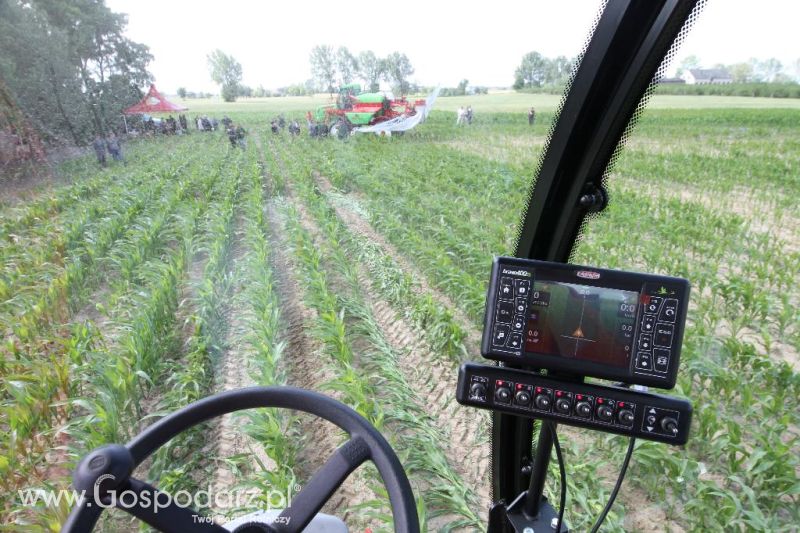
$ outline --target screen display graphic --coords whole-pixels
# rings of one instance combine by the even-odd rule
[[[526,329],[525,351],[531,353],[558,356],[565,358],[590,361],[627,369],[631,362],[639,297],[639,292],[546,280],[536,280],[533,285]]]

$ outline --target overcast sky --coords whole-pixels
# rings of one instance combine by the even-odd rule
[[[155,58],[150,67],[159,89],[173,94],[180,85],[194,91],[219,92],[209,77],[206,56],[216,47],[234,56],[242,65],[244,84],[274,88],[310,79],[309,52],[314,45],[346,46],[354,52],[370,49],[380,56],[396,50],[407,54],[416,70],[411,79],[425,85],[455,86],[461,78],[467,78],[472,85],[509,86],[523,54],[535,50],[547,56],[575,56],[581,49],[600,4],[599,0],[498,0],[474,2],[364,0],[318,2],[306,0],[251,1],[245,0],[106,0],[111,10],[129,14],[128,37],[149,46]],[[678,54],[677,61],[690,54],[699,56],[705,66],[774,57],[789,65],[800,59],[800,2],[793,0],[710,0]]]

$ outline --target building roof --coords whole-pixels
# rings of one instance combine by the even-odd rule
[[[689,69],[690,72],[695,79],[696,80],[710,80],[727,79],[731,79],[732,77],[729,72],[725,69]]]

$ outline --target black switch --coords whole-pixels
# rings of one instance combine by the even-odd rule
[[[659,320],[661,321],[675,323],[677,314],[678,303],[677,299],[671,298],[666,299],[659,315]]]
[[[647,333],[652,333],[655,327],[656,319],[655,315],[645,315],[642,324],[642,332]]]
[[[521,297],[519,297],[515,299],[515,312],[520,314],[524,314],[527,304],[527,298]]]
[[[507,299],[513,298],[514,290],[513,280],[508,277],[502,277],[500,283],[500,298]]]
[[[662,297],[650,297],[649,302],[645,306],[645,312],[652,314],[658,313],[660,306],[662,302]]]
[[[493,345],[498,346],[504,346],[509,335],[509,326],[503,325],[496,325],[494,329],[493,336]]]
[[[654,367],[657,372],[666,373],[668,372],[670,352],[669,350],[656,348],[653,352],[654,363]]]
[[[638,352],[636,359],[636,368],[644,370],[652,370],[653,367],[651,354],[648,352]]]
[[[520,332],[523,330],[524,324],[524,315],[515,315],[512,322],[512,330],[515,331]]]
[[[653,341],[654,345],[659,347],[668,348],[672,345],[672,341],[674,330],[674,326],[671,324],[667,324],[659,322],[656,326],[656,333]]]
[[[652,349],[652,334],[641,334],[639,338],[639,349],[644,351],[648,351]]]
[[[516,290],[515,292],[516,296],[527,297],[529,293],[530,289],[530,280],[515,280],[515,286]]]
[[[522,335],[519,333],[511,333],[507,345],[508,347],[514,349],[520,349],[522,345]]]
[[[506,323],[511,323],[514,312],[514,303],[510,301],[499,301],[497,308],[497,322]]]

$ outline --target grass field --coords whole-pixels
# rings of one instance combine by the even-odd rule
[[[373,422],[396,447],[414,486],[421,516],[428,531],[478,531],[489,501],[488,415],[455,405],[456,368],[463,360],[480,360],[478,342],[491,256],[512,252],[517,222],[559,98],[547,95],[498,94],[481,97],[440,99],[428,122],[401,138],[353,137],[344,142],[270,134],[269,121],[279,111],[296,118],[324,98],[261,99],[231,104],[191,101],[189,113],[228,114],[249,129],[247,150],[230,149],[222,132],[132,142],[125,146],[129,163],[100,171],[89,157],[63,164],[64,185],[34,190],[0,205],[0,325],[2,330],[0,448],[1,523],[9,530],[56,531],[68,507],[23,506],[19,489],[68,486],[68,471],[85,451],[106,442],[123,442],[152,421],[146,414],[167,412],[210,393],[251,384],[291,384],[323,391],[351,405]],[[640,441],[621,494],[604,531],[796,531],[800,520],[800,214],[800,103],[794,100],[659,96],[642,118],[610,177],[610,208],[590,224],[572,259],[578,263],[683,276],[693,282],[692,297],[676,394],[691,398],[695,412],[689,444],[678,448]],[[293,412],[268,411],[207,424],[170,445],[137,473],[167,491],[250,482],[245,490],[288,489],[303,483],[344,436]],[[606,502],[625,450],[626,439],[561,428],[569,484],[567,520],[576,531],[587,531]],[[359,468],[326,509],[345,517],[354,531],[392,529],[376,470]],[[473,104],[477,119],[471,127],[456,128],[453,108]],[[103,524],[106,531],[134,530],[125,517],[114,513]],[[524,111],[532,104],[539,110],[535,127],[528,127]],[[239,509],[220,505],[209,512],[228,515]],[[547,493],[557,500],[556,472]]]

